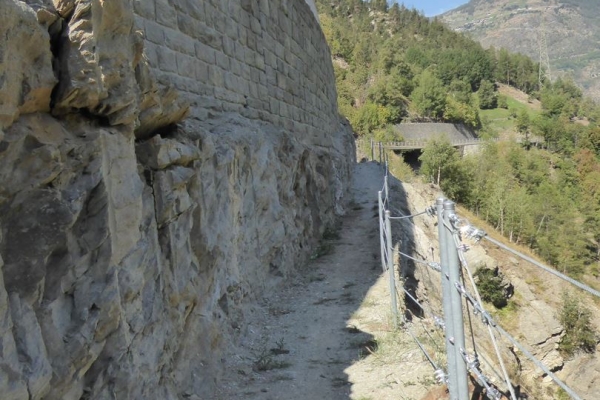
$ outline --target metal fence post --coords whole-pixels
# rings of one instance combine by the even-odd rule
[[[388,203],[389,205],[389,191],[388,176],[384,176],[384,187],[385,199]]]
[[[438,221],[439,249],[440,255],[442,295],[442,301],[444,313],[446,351],[447,355],[448,385],[450,400],[465,400],[459,398],[458,394],[456,360],[456,355],[454,343],[454,331],[452,313],[452,307],[450,299],[452,289],[449,278],[448,267],[448,259],[446,237],[446,229],[444,226],[444,198],[438,198],[436,201],[436,206]]]
[[[388,265],[388,270],[390,290],[393,324],[394,328],[398,328],[398,318],[397,297],[395,283],[395,273],[391,230],[390,211],[386,209],[385,214],[386,234],[387,243]]]
[[[460,281],[460,266],[457,247],[452,232],[445,228],[445,234],[446,248],[448,256],[448,269],[451,292],[450,300],[452,307],[452,312],[454,335],[454,349],[456,360],[456,365],[458,392],[459,399],[469,399],[469,395],[467,377],[468,373],[466,364],[461,353],[461,349],[466,349],[464,331],[462,303],[462,297],[456,288],[455,284]],[[447,199],[443,204],[445,224],[450,228],[452,225],[449,216],[455,214],[455,203]]]
[[[382,269],[384,273],[387,265],[385,254],[385,248],[386,244],[384,236],[384,205],[382,199],[382,191],[378,191],[379,209],[379,217],[380,239],[380,245],[381,257]]]
[[[374,151],[374,141],[371,137],[370,141],[371,147],[371,160],[373,161],[375,160]]]

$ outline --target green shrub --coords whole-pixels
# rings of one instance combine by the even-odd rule
[[[559,314],[559,320],[563,327],[565,333],[559,344],[559,350],[567,356],[571,356],[579,350],[589,353],[594,353],[598,339],[598,335],[591,323],[591,311],[582,305],[579,299],[565,292],[563,295],[563,304]]]
[[[508,290],[503,278],[497,269],[491,269],[486,267],[482,267],[477,270],[474,275],[479,292],[483,301],[493,304],[496,308],[500,309],[507,306],[509,297],[512,293]]]
[[[497,107],[500,108],[504,109],[508,109],[508,101],[506,96],[504,95],[499,95],[498,98],[497,103]]]

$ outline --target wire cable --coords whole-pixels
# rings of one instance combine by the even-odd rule
[[[400,289],[396,283],[396,292],[398,295],[401,291],[412,300],[424,313],[429,315],[432,319],[435,326],[439,328],[441,331],[445,331],[445,325],[443,319],[435,314],[431,309],[426,311],[425,307],[402,285]],[[425,327],[426,332],[433,342],[439,352],[443,352],[439,347],[437,343],[433,337],[429,333]],[[415,315],[411,310],[407,308],[408,311],[416,318],[422,321],[422,319]],[[402,299],[397,299],[402,302]],[[443,336],[441,340],[444,340]]]
[[[407,322],[405,318],[404,320],[404,324],[406,328],[407,333],[411,336],[423,353],[436,372],[437,371],[442,369],[437,365],[433,359],[429,354],[417,337],[413,334],[408,326],[408,320]]]
[[[553,274],[561,279],[566,281],[595,296],[600,297],[600,291],[599,291],[588,286],[559,272],[554,269],[543,264],[519,252],[488,236],[484,236],[485,239],[503,249],[519,257],[544,270],[549,273]]]
[[[434,262],[430,262],[423,260],[418,259],[405,253],[398,251],[398,254],[402,256],[420,264],[426,265],[431,268],[439,272],[441,272],[441,267],[439,263]]]
[[[428,213],[427,209],[426,211],[421,212],[416,214],[405,216],[393,217],[389,217],[391,221],[392,220],[397,220],[408,219]]]
[[[521,344],[506,331],[496,323],[490,315],[485,310],[482,305],[477,302],[465,289],[458,281],[456,284],[458,290],[471,302],[474,307],[480,314],[485,323],[491,326],[504,336],[527,357],[565,391],[575,400],[583,400],[574,391],[563,382],[539,360],[534,356]]]
[[[479,368],[480,364],[476,354],[472,357],[468,354],[467,354],[466,350],[461,348],[460,351],[461,355],[467,366],[468,370],[472,372],[476,377],[480,384],[485,387],[486,391],[486,397],[490,398],[494,400],[500,400],[502,396],[500,392],[494,387],[489,383],[490,381],[483,373]]]
[[[455,228],[453,231],[453,237],[461,264],[467,273],[472,287],[474,291],[479,304],[483,304],[480,294],[475,282],[464,253],[468,248],[461,244],[458,232]],[[495,350],[498,361],[499,361],[506,385],[511,395],[512,400],[517,400],[515,392],[501,355],[495,335],[490,326],[488,324],[487,328]]]
[[[574,391],[563,382],[554,374],[542,363],[538,360],[526,349],[507,332],[501,327],[497,325],[493,327],[500,332],[504,336],[533,362],[549,376],[557,384],[575,400],[582,400]]]

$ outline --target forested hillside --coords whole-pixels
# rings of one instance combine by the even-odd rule
[[[422,178],[439,184],[449,195],[472,209],[477,215],[493,224],[512,241],[529,246],[555,267],[572,275],[598,276],[600,228],[600,130],[597,126],[598,108],[592,101],[583,97],[580,89],[570,80],[540,81],[539,65],[527,57],[504,50],[484,49],[478,43],[444,26],[442,22],[430,19],[396,4],[389,8],[385,1],[336,0],[332,1],[319,0],[318,4],[322,25],[331,47],[336,73],[340,110],[351,122],[359,135],[374,135],[376,139],[389,140],[397,135],[391,125],[408,121],[435,121],[462,122],[479,130],[482,136],[513,133],[520,141],[490,144],[478,155],[460,158],[449,144],[442,141],[432,142],[423,155]],[[510,85],[541,101],[541,110],[533,112],[524,104],[518,109],[509,105],[517,102],[496,93],[497,82]],[[510,114],[511,125],[499,127],[482,115],[484,110],[503,110]],[[543,139],[543,149],[533,148],[528,141],[533,136]]]
[[[600,38],[600,10],[597,0],[497,0],[493,1],[471,0],[470,2],[440,16],[451,28],[460,31],[481,42],[484,47],[493,46],[497,48],[506,47],[512,51],[526,54],[536,60],[540,60],[540,49],[544,60],[547,54],[553,77],[571,76],[588,96],[600,100],[600,82],[599,78],[600,56],[598,45]]]

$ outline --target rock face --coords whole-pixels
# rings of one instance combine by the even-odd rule
[[[0,30],[7,39],[0,47],[0,367],[0,399],[147,399],[208,398],[219,381],[220,349],[242,331],[245,305],[291,272],[306,259],[319,236],[342,210],[354,152],[351,130],[338,118],[331,57],[316,19],[305,2],[196,1],[4,0],[0,9]]]

